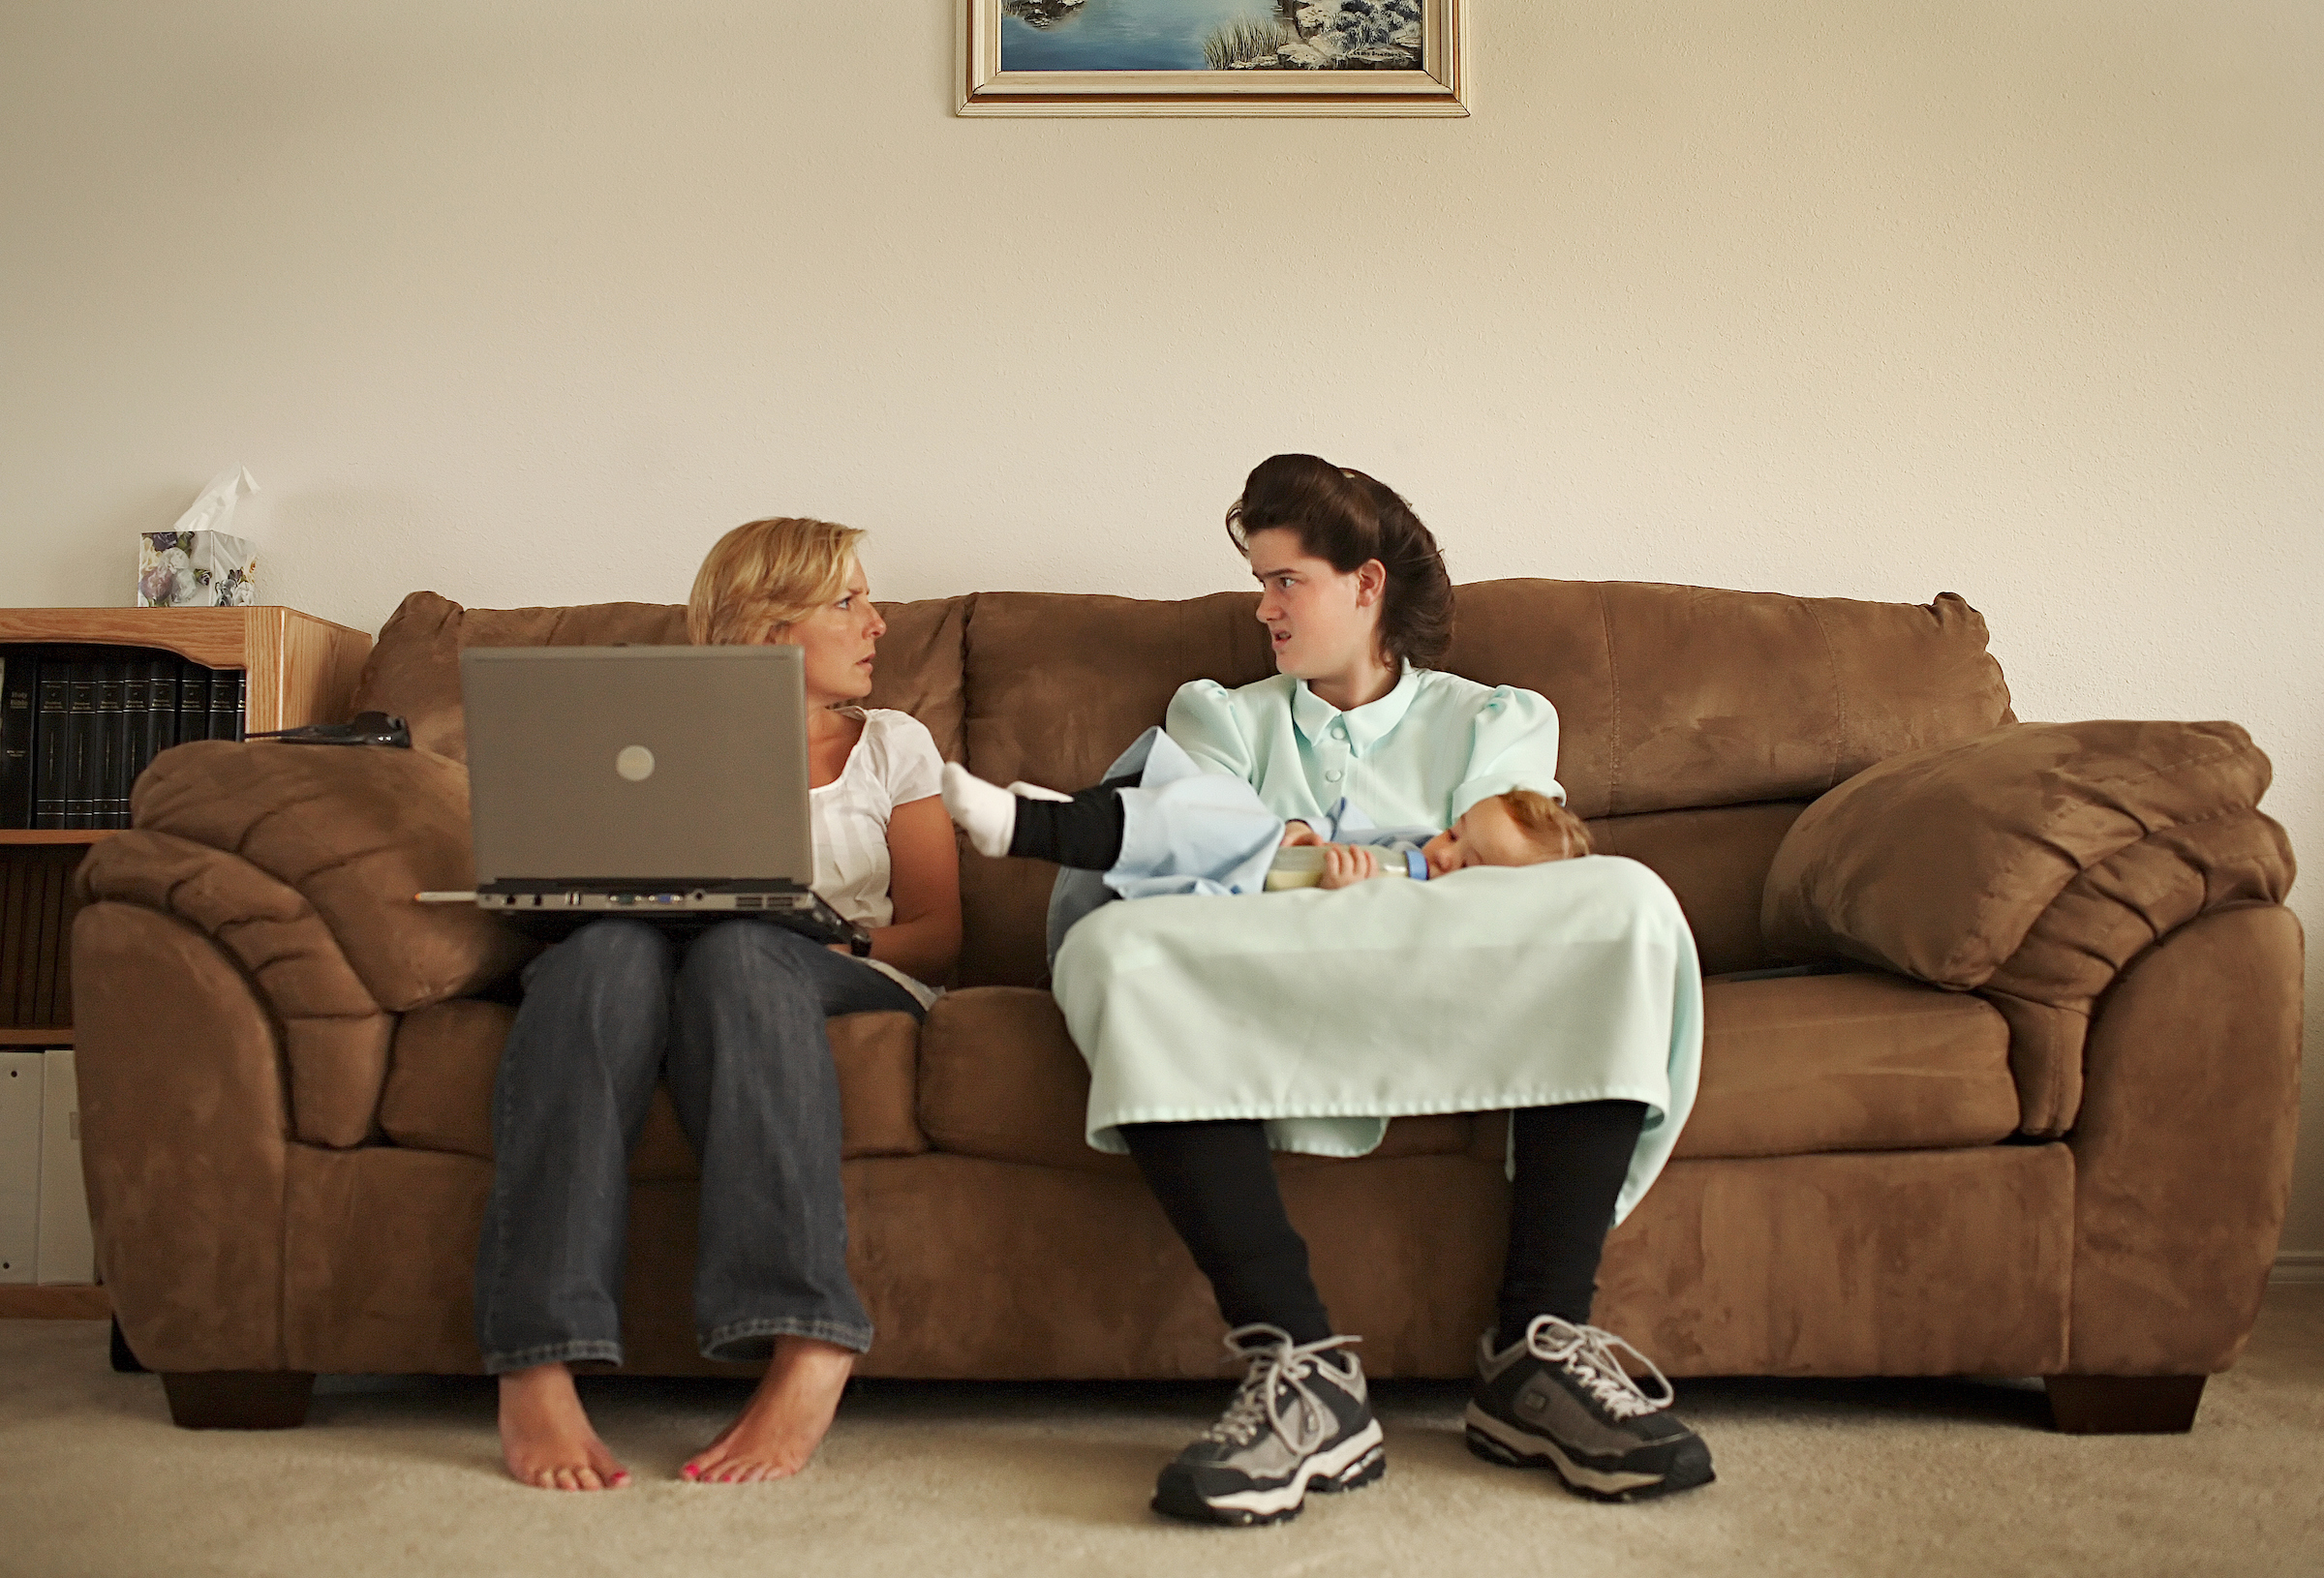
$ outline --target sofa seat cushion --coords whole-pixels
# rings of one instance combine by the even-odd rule
[[[1982,998],[1940,990],[1881,972],[1706,982],[1704,1057],[1697,1105],[1674,1154],[1679,1158],[1745,1158],[1844,1151],[1960,1148],[1994,1143],[2016,1130],[2020,1108],[2008,1061],[2009,1030],[2002,1016]]]
[[[1136,1172],[1128,1157],[1094,1151],[1084,1138],[1089,1076],[1048,990],[992,986],[950,992],[932,1009],[921,1035],[920,1127],[936,1150],[958,1155],[1082,1170]],[[1483,1155],[1500,1156],[1506,1125],[1463,1113],[1393,1119],[1376,1157],[1465,1154],[1484,1146]],[[1347,1165],[1330,1159],[1285,1155],[1278,1160],[1286,1168]]]
[[[397,1030],[381,1108],[381,1126],[393,1144],[487,1160],[492,1157],[491,1104],[502,1046],[514,1019],[514,1010],[498,1003],[456,998],[404,1016]],[[846,1158],[919,1154],[929,1148],[913,1118],[918,1025],[907,1013],[847,1015],[828,1020],[828,1034],[840,1079],[842,1112],[842,1155]],[[698,1175],[697,1164],[678,1123],[665,1087],[657,1086],[644,1130],[631,1157],[630,1174],[638,1178],[681,1178]]]
[[[2007,1063],[2008,1027],[1990,1004],[1878,973],[1706,983],[1706,1036],[1700,1094],[1676,1155],[1693,1158],[1774,1156],[1852,1150],[1954,1148],[1993,1143],[2015,1130],[2018,1105]],[[922,1031],[918,1124],[935,1149],[952,1154],[1085,1170],[1134,1170],[1127,1158],[1092,1151],[1083,1139],[1088,1075],[1050,993],[1027,988],[981,987],[949,993],[932,1011]],[[1375,1157],[1462,1153],[1499,1157],[1506,1130],[1496,1114],[1452,1114],[1394,1120]],[[1286,1156],[1285,1165],[1333,1164]]]

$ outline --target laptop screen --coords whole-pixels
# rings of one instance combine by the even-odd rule
[[[785,881],[808,887],[813,875],[801,649],[793,645],[749,647],[474,648],[461,652],[477,886],[510,882]]]

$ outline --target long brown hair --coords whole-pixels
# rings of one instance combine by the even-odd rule
[[[1326,561],[1342,574],[1350,573],[1376,559],[1386,573],[1379,622],[1379,647],[1391,665],[1431,666],[1451,645],[1453,623],[1452,589],[1436,539],[1394,490],[1364,473],[1304,454],[1281,454],[1264,461],[1249,473],[1241,496],[1226,512],[1226,528],[1236,546],[1247,556],[1250,535],[1277,528],[1296,531],[1306,554]]]

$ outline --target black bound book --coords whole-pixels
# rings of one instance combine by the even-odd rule
[[[238,741],[243,738],[243,672],[238,670],[219,669],[211,671],[209,739]]]
[[[65,826],[73,830],[97,827],[96,815],[102,791],[103,743],[98,703],[100,663],[83,659],[71,664],[71,705],[68,719],[68,747],[71,763]]]
[[[97,675],[98,760],[92,828],[117,827],[116,806],[125,804],[127,789],[128,720],[125,709],[125,688],[129,666],[118,654],[101,652],[94,661]]]
[[[141,654],[131,653],[121,660],[121,715],[118,730],[118,749],[112,763],[112,775],[108,782],[107,827],[126,828],[130,825],[129,801],[131,787],[143,763],[150,690]]]
[[[48,984],[51,994],[45,1025],[61,1027],[73,1023],[72,960],[72,935],[74,921],[80,906],[74,885],[74,874],[81,857],[79,851],[69,847],[48,851],[61,858],[53,861],[50,867],[54,883],[52,920],[56,944]]]
[[[17,873],[21,911],[18,978],[13,1023],[20,1027],[35,1027],[41,1024],[39,1014],[45,979],[44,948],[46,943],[46,864],[39,859],[37,847],[18,851],[23,860]]]
[[[43,829],[66,828],[72,767],[68,724],[71,694],[70,664],[59,654],[50,652],[42,658],[35,741],[34,794],[34,826]]]
[[[19,1023],[17,1002],[23,978],[21,963],[25,934],[22,873],[26,866],[23,846],[0,848],[0,1027],[15,1027]]]
[[[21,1023],[28,1027],[46,1027],[58,1023],[56,979],[58,971],[61,896],[58,866],[47,859],[36,860],[35,912],[32,928],[38,949]]]
[[[15,859],[13,909],[16,917],[15,928],[17,935],[16,984],[9,1021],[15,1027],[33,1027],[41,1023],[35,1013],[41,983],[41,952],[46,863],[39,858],[43,851],[39,846],[27,846],[9,851]]]
[[[157,756],[175,743],[177,726],[177,692],[179,661],[174,656],[154,652],[146,660],[147,709],[144,743],[136,765],[139,774]]]
[[[31,829],[35,824],[33,778],[40,660],[35,649],[0,649],[0,829]]]
[[[208,739],[209,683],[210,672],[205,666],[182,660],[179,671],[179,718],[176,739],[179,743]]]

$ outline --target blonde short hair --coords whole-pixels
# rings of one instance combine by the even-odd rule
[[[862,531],[808,518],[769,518],[747,522],[724,534],[704,559],[693,583],[688,610],[688,637],[696,645],[755,645],[779,638],[781,630],[841,594]]]
[[[1508,791],[1498,797],[1525,835],[1549,858],[1575,858],[1593,853],[1593,841],[1586,825],[1552,798],[1533,790],[1520,788]]]

